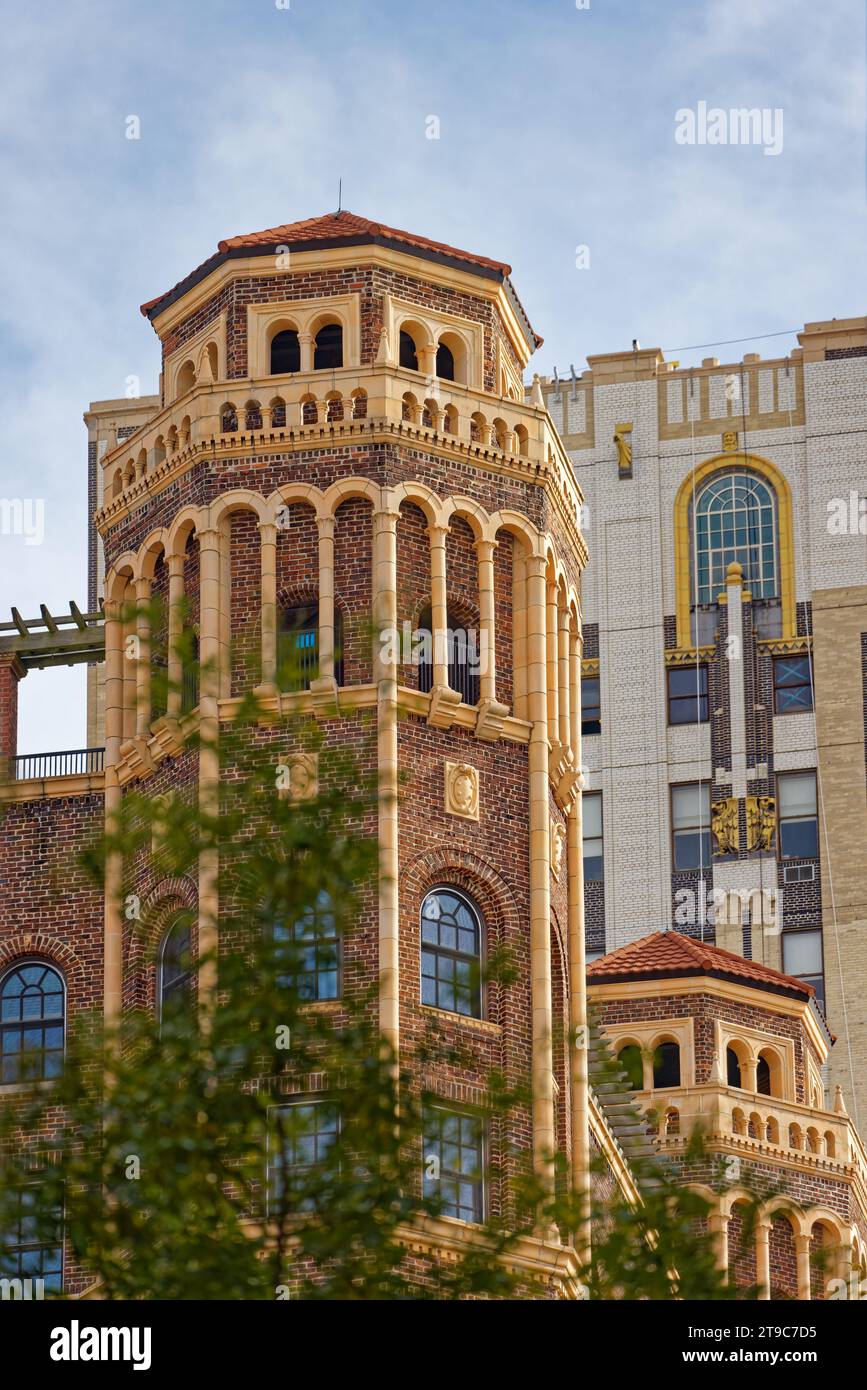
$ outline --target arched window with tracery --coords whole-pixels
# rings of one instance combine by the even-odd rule
[[[775,598],[778,594],[778,559],[775,497],[769,485],[761,478],[748,472],[733,471],[715,475],[701,488],[696,499],[693,531],[694,557],[693,577],[694,599],[700,606],[714,604],[725,586],[728,567],[733,561],[741,564],[744,584],[756,598]]]
[[[0,981],[0,1085],[12,1085],[53,1079],[61,1075],[63,1069],[65,1040],[65,990],[63,978],[57,970],[39,959],[19,963],[5,973]]]

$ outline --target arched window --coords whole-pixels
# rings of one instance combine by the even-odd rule
[[[455,362],[452,350],[445,343],[440,342],[437,349],[436,360],[436,374],[438,378],[451,381],[455,381]]]
[[[164,1020],[189,1006],[193,973],[192,964],[191,920],[187,913],[176,918],[163,937],[160,950],[158,992],[160,1020]]]
[[[314,370],[340,368],[343,364],[343,332],[341,324],[327,324],[320,329],[315,338],[314,365]]]
[[[676,1087],[681,1084],[680,1067],[680,1050],[678,1044],[672,1041],[664,1041],[656,1049],[654,1053],[653,1070],[653,1084],[655,1088],[670,1087]]]
[[[0,983],[0,1085],[49,1080],[59,1076],[63,1069],[65,1038],[65,992],[63,979],[57,970],[40,960],[23,962],[7,972]]]
[[[740,1061],[737,1054],[733,1048],[729,1047],[726,1053],[727,1075],[727,1086],[735,1088],[742,1088],[741,1069]]]
[[[301,367],[300,348],[297,330],[292,329],[285,329],[277,333],[271,341],[270,352],[270,375],[278,375],[299,372]]]
[[[728,566],[736,560],[742,567],[744,584],[756,598],[774,598],[778,593],[775,499],[772,490],[764,480],[747,472],[730,472],[714,476],[703,486],[696,499],[694,532],[695,554],[694,584],[697,602],[702,605],[715,603],[725,585]]]
[[[278,664],[278,680],[283,691],[299,691],[309,689],[311,681],[317,678],[319,673],[318,628],[318,604],[314,602],[280,609],[277,650]],[[335,605],[334,614],[334,674],[338,685],[343,685],[343,625],[341,611]]]
[[[636,1044],[626,1044],[616,1056],[621,1068],[625,1072],[629,1088],[636,1090],[644,1090],[643,1060],[641,1050]]]
[[[176,380],[176,395],[179,399],[195,386],[196,376],[194,363],[190,360],[186,360],[182,365],[178,372]]]
[[[414,371],[419,371],[416,343],[411,334],[401,329],[399,337],[399,364],[401,368]]]
[[[340,997],[341,948],[332,898],[326,890],[320,890],[315,904],[304,911],[298,919],[292,922],[273,920],[271,926],[274,942],[278,945],[280,957],[285,957],[288,972],[278,980],[283,985],[295,988],[300,999],[307,1001],[332,1000]]]
[[[421,911],[421,1002],[436,1008],[477,1018],[482,1017],[482,925],[479,913],[467,897],[451,887],[441,887],[432,891],[425,897]]]
[[[756,1093],[763,1095],[772,1096],[771,1075],[771,1070],[767,1059],[762,1055],[760,1055],[757,1062],[756,1071]]]
[[[181,691],[181,714],[189,714],[199,704],[199,684],[200,672],[199,639],[198,634],[190,628],[184,633],[181,646],[182,664]]]
[[[450,688],[459,692],[463,703],[473,705],[478,703],[480,696],[480,652],[475,632],[454,619],[451,614],[447,614],[447,639],[448,683]],[[433,686],[433,643],[431,606],[427,604],[420,612],[417,631],[427,639],[419,645],[419,690],[429,692]]]

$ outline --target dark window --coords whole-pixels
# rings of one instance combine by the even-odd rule
[[[0,1279],[42,1279],[45,1293],[60,1293],[62,1289],[63,1259],[63,1238],[62,1213],[57,1210],[46,1212],[41,1210],[38,1185],[30,1184],[19,1189],[13,1217],[0,1238]],[[35,1291],[31,1290],[31,1296],[35,1297]]]
[[[583,677],[581,681],[582,735],[592,735],[601,733],[600,678],[596,677]]]
[[[287,329],[276,334],[271,343],[270,358],[270,375],[279,375],[299,372],[301,368],[300,348],[298,335],[295,330]]]
[[[338,324],[329,324],[321,328],[315,338],[314,365],[314,370],[340,368],[343,364],[343,344],[342,327]]]
[[[774,660],[774,690],[775,712],[779,714],[809,711],[813,710],[813,699],[810,660],[806,655],[797,657],[779,657]]]
[[[199,637],[195,632],[189,631],[185,636],[185,647],[182,664],[181,713],[186,714],[195,709],[199,702]]]
[[[680,1063],[680,1050],[678,1044],[672,1041],[667,1041],[660,1044],[654,1053],[653,1070],[653,1083],[655,1088],[672,1087],[680,1086],[681,1082]]]
[[[279,1206],[285,1199],[288,1208],[308,1210],[315,1205],[314,1195],[309,1189],[336,1142],[340,1132],[340,1110],[333,1102],[318,1101],[309,1103],[297,1103],[276,1107],[272,1114],[272,1133],[269,1139],[268,1190],[269,1204]]]
[[[448,682],[450,688],[460,693],[462,702],[469,705],[476,705],[480,697],[480,654],[475,631],[455,623],[450,613],[447,617],[447,634]],[[433,685],[433,645],[431,607],[427,605],[420,614],[418,630],[427,639],[420,648],[419,665],[419,690],[429,692]]]
[[[732,1048],[728,1048],[726,1053],[727,1075],[727,1083],[729,1087],[741,1089],[742,1084],[740,1063],[737,1054]]]
[[[418,362],[416,345],[412,337],[408,332],[401,330],[399,337],[399,364],[401,368],[418,372]]]
[[[340,945],[332,899],[325,889],[318,894],[315,907],[310,906],[295,923],[274,922],[272,927],[274,942],[283,944],[290,971],[280,982],[290,987],[294,985],[301,999],[307,1001],[338,999],[340,992]]]
[[[583,856],[584,882],[602,882],[604,878],[602,795],[598,793],[587,793],[582,798]]]
[[[710,783],[694,783],[671,787],[671,793],[674,871],[678,872],[709,866],[711,862],[710,813]]]
[[[771,1084],[771,1075],[769,1063],[762,1055],[758,1059],[756,1069],[756,1093],[768,1096],[772,1095]]]
[[[778,801],[777,806],[780,854],[782,858],[814,858],[818,856],[818,833],[816,776],[814,772],[782,774],[778,776]]]
[[[708,669],[706,665],[700,665],[696,667],[677,667],[668,669],[668,721],[670,725],[677,725],[706,722],[708,718]]]
[[[630,1044],[623,1047],[619,1053],[617,1059],[621,1068],[625,1072],[629,1088],[636,1090],[644,1090],[643,1060],[641,1050],[637,1045]]]
[[[278,664],[278,682],[283,691],[301,691],[309,688],[311,681],[317,678],[319,673],[318,644],[318,605],[314,603],[282,609],[280,615],[277,650]],[[343,628],[341,611],[335,605],[334,614],[334,674],[338,684],[343,685]]]
[[[479,1223],[485,1218],[484,1165],[485,1134],[483,1121],[480,1117],[454,1112],[432,1106],[425,1109],[424,1120],[423,1157],[424,1197],[436,1199],[442,1214],[464,1221]]]
[[[481,969],[482,937],[480,917],[467,898],[450,888],[439,888],[426,895],[421,912],[421,992],[422,1004],[472,1017],[482,1017]]]
[[[451,381],[455,381],[455,364],[453,354],[449,347],[440,342],[437,349],[436,360],[436,374],[438,378]]]
[[[30,961],[14,968],[3,977],[0,989],[0,1085],[39,1081],[58,1077],[63,1071],[65,1028],[65,996],[63,980],[57,970],[39,961]]]
[[[159,978],[159,1002],[161,1020],[189,1008],[193,974],[192,963],[191,921],[188,914],[183,914],[170,927],[163,940],[160,955]]]
[[[809,929],[805,930],[785,930],[782,934],[783,957],[782,968],[785,973],[813,986],[816,991],[817,1002],[824,1013],[825,1007],[825,995],[822,936],[821,929]]]

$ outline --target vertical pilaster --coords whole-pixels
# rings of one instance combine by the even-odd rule
[[[546,665],[547,695],[547,735],[552,743],[559,741],[559,689],[558,666],[558,587],[554,579],[550,578],[546,585]]]
[[[333,515],[317,517],[318,535],[319,655],[319,681],[333,684],[335,680],[335,652],[334,648],[335,618],[334,549],[334,537],[335,519]]]
[[[183,665],[180,647],[182,635],[182,611],[184,595],[184,555],[175,553],[168,556],[169,587],[168,596],[167,716],[176,719],[181,715],[182,703]]]
[[[447,527],[431,524],[427,529],[430,545],[431,583],[431,615],[433,682],[433,689],[444,689],[448,686],[446,550]]]
[[[571,727],[570,676],[570,618],[564,595],[558,611],[558,660],[559,708],[559,740],[565,752],[570,750],[572,741]]]
[[[548,675],[545,558],[534,556],[527,559],[527,649],[529,718],[532,725],[529,750],[530,894],[533,1128],[534,1159],[537,1172],[549,1188],[553,1188],[553,1165],[551,1159],[555,1147],[550,936],[550,837],[548,799]]]
[[[137,737],[144,738],[148,736],[151,717],[150,621],[148,607],[151,596],[151,581],[148,577],[142,576],[136,580],[135,588],[136,600],[136,611],[135,622],[137,639],[136,696],[135,729]]]
[[[200,565],[200,662],[201,668],[199,714],[199,810],[206,824],[215,822],[219,812],[219,703],[221,672],[221,536],[215,528],[199,531]],[[207,1009],[212,1003],[216,987],[216,954],[218,938],[218,880],[219,858],[217,848],[207,847],[199,854],[199,955],[208,958],[200,967],[198,981],[199,1003]]]
[[[497,542],[487,539],[479,539],[474,543],[478,562],[478,579],[481,647],[480,696],[482,703],[496,701],[495,609],[493,557]]]
[[[396,512],[387,509],[374,512],[373,560],[374,674],[377,688],[378,748],[379,907],[379,1017],[381,1033],[397,1058],[400,1037],[399,1014],[398,783],[397,684],[396,642],[380,640],[383,631],[396,634],[397,610]]]
[[[526,698],[527,681],[526,662],[526,566],[525,556],[516,541],[513,548],[512,608],[513,622],[513,710],[516,718],[527,719]]]

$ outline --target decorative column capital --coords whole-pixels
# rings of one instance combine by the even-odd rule
[[[336,519],[333,514],[323,515],[317,515],[316,521],[319,539],[333,539]]]
[[[276,544],[278,528],[276,522],[270,521],[259,521],[258,526],[261,544]]]
[[[479,560],[487,560],[492,558],[498,544],[495,540],[487,538],[477,538],[474,543],[474,547]]]
[[[182,577],[184,572],[185,555],[181,552],[172,552],[166,558],[169,577],[172,578]]]

